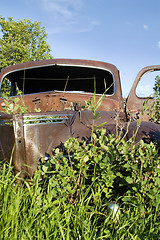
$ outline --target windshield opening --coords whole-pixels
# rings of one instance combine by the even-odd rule
[[[105,87],[104,80],[106,84],[107,94],[110,95],[114,94],[114,83],[113,74],[109,71],[102,69],[90,67],[78,66],[69,66],[53,65],[45,66],[33,68],[19,70],[11,73],[6,76],[11,83],[11,87],[10,94],[12,96],[16,96],[20,92],[27,94],[52,91],[64,91],[77,92],[94,93],[94,81],[96,81],[96,93],[101,94],[105,92]]]

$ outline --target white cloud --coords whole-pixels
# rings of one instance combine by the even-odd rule
[[[73,7],[76,9],[80,9],[83,5],[83,1],[81,0],[57,0],[58,3],[60,3],[72,6]]]
[[[97,21],[91,21],[89,22],[88,22],[87,26],[83,27],[83,26],[75,31],[78,33],[85,32],[89,32],[93,30],[93,28],[99,25],[99,22]]]
[[[152,95],[153,93],[153,86],[149,84],[143,85],[138,84],[136,91],[137,96],[142,97],[148,97]]]
[[[64,4],[60,4],[56,1],[48,0],[43,0],[42,3],[43,3],[43,7],[47,12],[52,13],[54,18],[56,19],[60,18],[58,19],[70,19],[72,17],[72,13]]]
[[[160,48],[160,41],[157,42],[158,48]]]
[[[149,29],[148,25],[143,24],[145,25],[142,27],[146,30],[150,30]]]
[[[80,10],[83,5],[83,4],[82,0],[42,0],[42,4],[45,11],[52,13],[54,18],[56,19],[63,20],[71,19],[76,11]]]
[[[42,0],[42,4],[43,10],[45,10],[50,17],[51,21],[50,22],[50,31],[48,28],[48,32],[57,33],[66,33],[64,32],[70,33],[72,32],[77,33],[84,32],[88,32],[92,31],[95,27],[99,25],[99,22],[93,19],[92,19],[87,15],[85,15],[83,9],[85,2],[84,0]]]
[[[87,25],[85,21],[85,26],[83,23],[81,24],[78,22],[68,22],[61,24],[57,24],[53,26],[53,24],[51,23],[49,24],[48,22],[48,29],[46,29],[48,34],[52,34],[67,33],[67,34],[70,33],[84,33],[91,32],[95,27],[99,25],[99,22],[95,23],[97,22],[88,21]]]

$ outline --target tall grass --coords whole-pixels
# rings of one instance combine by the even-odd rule
[[[118,140],[112,136],[105,136],[102,130],[98,137],[94,136],[94,151],[92,151],[93,143],[89,145],[85,143],[78,145],[74,139],[70,139],[65,145],[64,152],[71,147],[72,159],[76,161],[74,166],[69,165],[67,171],[66,158],[60,150],[55,149],[53,157],[42,163],[31,181],[27,181],[19,179],[19,175],[14,176],[12,167],[5,162],[0,168],[0,239],[14,239],[18,240],[39,239],[82,239],[86,240],[95,239],[132,239],[136,240],[145,239],[159,239],[160,233],[160,171],[159,167],[160,159],[157,150],[153,144],[144,144],[142,141],[139,146],[132,146],[131,141],[128,143],[119,144]],[[92,177],[87,169],[81,179],[81,183],[74,192],[74,180],[79,179],[79,173],[89,165],[89,160],[92,164],[89,169],[94,169]],[[114,201],[120,205],[120,211],[119,220],[112,215],[109,204]],[[110,160],[114,168],[109,167],[105,172],[104,163],[111,167]],[[54,172],[57,167],[59,175]],[[82,162],[86,164],[82,170]],[[60,181],[62,177],[65,181]],[[59,184],[54,184],[56,180]],[[108,187],[108,194],[106,190]]]

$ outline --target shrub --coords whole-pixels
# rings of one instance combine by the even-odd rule
[[[19,180],[19,176],[13,176],[11,166],[5,164],[1,165],[0,172],[0,232],[1,239],[108,239],[159,239],[160,223],[160,159],[155,145],[151,143],[147,144],[141,141],[136,146],[131,138],[128,142],[123,141],[120,136],[116,137],[105,134],[105,129],[97,130],[92,137],[92,141],[88,142],[84,141],[80,143],[74,138],[68,139],[61,148],[53,149],[53,156],[42,159],[32,181],[27,183],[24,179],[22,185],[16,184]],[[110,203],[118,203],[121,213],[118,220],[112,217],[109,207]]]
[[[61,147],[53,149],[52,156],[47,155],[41,160],[33,178],[30,182],[20,179],[18,175],[13,176],[11,166],[5,164],[0,167],[0,233],[1,239],[82,239],[86,240],[101,239],[159,239],[160,227],[160,159],[157,148],[153,143],[147,144],[141,140],[137,145],[132,138],[126,143],[120,134],[116,136],[110,135],[106,135],[106,129],[98,129],[93,125],[99,116],[95,113],[95,109],[100,102],[92,109],[93,113],[93,122],[91,139],[87,141],[83,140],[80,144],[75,138],[68,139]],[[116,206],[115,203],[119,204],[118,214],[114,215],[109,206]],[[17,184],[20,180],[24,183],[21,186]],[[89,106],[92,106],[92,102],[89,102]]]
[[[122,231],[125,237],[129,234],[137,234],[138,239],[145,239],[151,230],[155,237],[158,232],[158,223],[160,220],[160,159],[156,147],[153,143],[147,144],[141,140],[136,146],[131,138],[127,143],[120,136],[116,137],[110,135],[106,136],[104,128],[95,132],[92,137],[92,142],[88,142],[84,141],[80,143],[74,138],[68,139],[60,150],[60,148],[53,149],[53,156],[48,158],[43,158],[39,166],[41,174],[41,181],[40,185],[50,193],[52,201],[63,201],[65,205],[79,206],[83,203],[87,202],[87,207],[96,209],[97,212],[102,213],[98,217],[101,227],[106,224],[109,232],[112,236],[111,229],[108,222],[109,213],[108,208],[110,202],[117,202],[121,207],[120,226],[125,228],[129,223],[130,229],[127,234]],[[127,216],[130,219],[126,226],[124,222]],[[93,222],[97,220],[97,213],[92,218]],[[104,227],[100,235],[105,232]],[[99,225],[97,222],[97,227],[99,230]],[[138,224],[135,228],[135,223]]]
[[[151,108],[149,115],[150,115],[150,120],[159,124],[160,124],[160,76],[157,76],[155,80],[154,93],[155,101]]]
[[[116,200],[120,197],[139,192],[139,193],[143,191],[143,200],[147,202],[150,195],[148,192],[157,192],[160,184],[159,174],[160,172],[159,168],[160,160],[158,153],[154,144],[153,143],[147,144],[141,140],[136,146],[131,138],[128,142],[127,142],[111,135],[105,136],[106,132],[104,128],[96,131],[93,135],[93,142],[88,142],[84,141],[80,144],[76,139],[71,138],[66,141],[61,149],[59,148],[53,149],[53,156],[48,158],[42,158],[39,168],[42,172],[42,183],[49,187],[53,188],[53,197],[57,199],[59,197],[70,203],[79,201],[81,193],[87,193],[89,186],[93,196],[94,196],[92,200],[95,202],[110,200]],[[121,200],[126,201],[124,196]]]

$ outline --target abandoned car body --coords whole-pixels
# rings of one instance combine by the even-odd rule
[[[63,59],[52,59],[19,64],[11,66],[3,70],[0,74],[1,85],[5,78],[10,82],[10,99],[14,101],[15,98],[20,98],[29,111],[23,114],[7,114],[3,112],[4,99],[0,97],[0,160],[6,159],[8,162],[12,154],[13,161],[16,171],[23,171],[22,177],[33,174],[37,167],[39,159],[47,154],[51,154],[53,147],[56,147],[63,143],[70,137],[75,137],[80,141],[84,138],[89,138],[91,134],[91,129],[93,117],[93,113],[87,109],[82,108],[94,95],[95,90],[96,101],[98,101],[106,89],[106,95],[98,109],[100,119],[95,123],[98,125],[104,122],[103,128],[106,128],[107,133],[115,133],[117,125],[123,125],[123,132],[126,133],[126,139],[130,138],[137,127],[135,120],[141,116],[141,111],[143,103],[145,99],[136,97],[135,90],[137,85],[142,75],[147,71],[151,71],[160,70],[160,66],[153,66],[145,68],[139,73],[134,83],[126,102],[125,103],[122,95],[119,72],[114,65],[102,62],[85,60]],[[160,144],[160,125],[149,122],[146,115],[144,115],[140,127],[136,136],[136,141],[142,139],[147,142],[152,141]],[[21,90],[24,95],[17,95]],[[34,112],[36,108],[41,112]],[[149,99],[150,103],[154,99]]]

